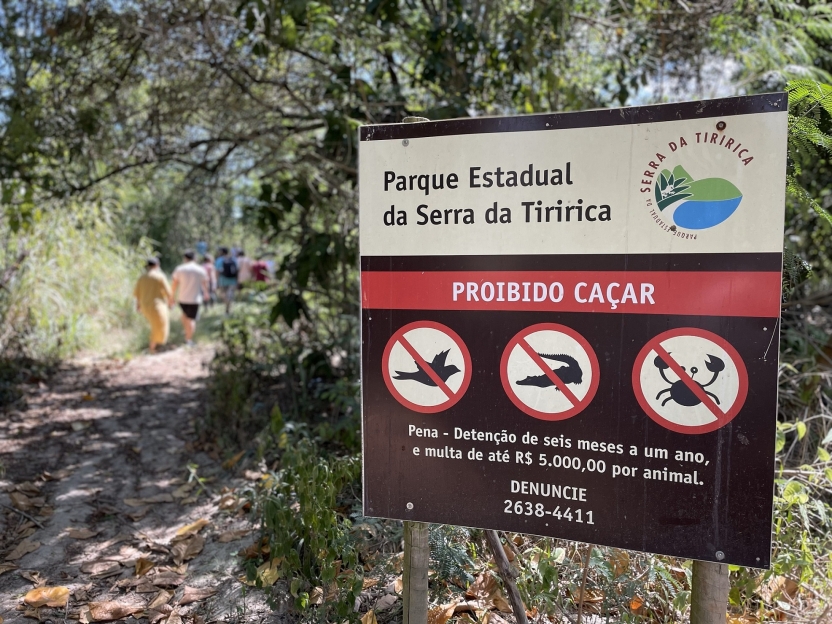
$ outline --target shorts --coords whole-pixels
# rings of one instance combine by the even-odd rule
[[[180,303],[179,305],[184,315],[188,318],[192,320],[197,320],[199,308],[199,304],[194,304]]]

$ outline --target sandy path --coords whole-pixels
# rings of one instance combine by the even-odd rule
[[[253,528],[236,494],[247,482],[223,470],[217,461],[194,449],[196,417],[205,406],[206,365],[212,354],[210,348],[178,349],[155,356],[142,356],[126,363],[107,360],[68,363],[48,384],[28,386],[27,410],[0,416],[0,459],[6,471],[1,481],[0,503],[21,509],[43,525],[43,529],[10,509],[0,507],[0,569],[19,566],[0,575],[0,615],[7,622],[24,621],[25,614],[62,622],[64,609],[42,609],[37,613],[21,611],[22,596],[38,584],[69,587],[68,617],[82,617],[89,603],[110,601],[139,610],[135,615],[145,621],[177,622],[176,614],[185,622],[222,621],[246,622],[277,621],[278,615],[267,610],[260,595],[244,597],[237,578],[243,573],[236,552],[253,541],[255,533],[224,543],[218,538],[229,531]],[[199,552],[191,559],[176,555],[176,530],[203,518],[211,522],[184,544]],[[184,605],[185,588],[217,591],[215,595]],[[163,590],[173,595],[155,614],[145,609]],[[136,577],[135,560],[148,559],[156,565],[146,576]],[[15,556],[22,542],[41,545],[24,556]],[[96,534],[84,539],[72,538],[69,529],[84,529]],[[202,489],[189,477],[192,472],[208,480]]]

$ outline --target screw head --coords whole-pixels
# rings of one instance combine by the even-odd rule
[[[409,145],[409,141],[408,139],[404,139],[403,141],[402,139],[402,144],[405,148],[406,147]]]
[[[406,505],[406,508],[409,510],[413,510],[414,506],[412,502],[408,502]]]
[[[724,552],[722,551],[716,551],[715,556],[716,559],[720,561],[724,559],[725,557]]]
[[[724,131],[727,126],[726,122],[722,121],[718,121],[720,122],[717,122],[716,127],[718,131]]]

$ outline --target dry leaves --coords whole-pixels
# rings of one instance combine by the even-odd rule
[[[205,588],[201,589],[189,587],[185,586],[183,596],[179,599],[178,604],[182,606],[208,598],[217,593],[216,589]]]
[[[89,529],[85,528],[69,528],[67,532],[68,537],[73,539],[84,540],[88,539],[97,535],[101,531],[93,531]]]
[[[24,595],[24,602],[28,605],[36,608],[44,606],[53,607],[64,607],[67,603],[70,593],[69,588],[61,586],[52,587],[42,586],[31,590]]]
[[[176,535],[178,537],[183,537],[192,534],[198,533],[201,529],[210,524],[210,521],[204,518],[201,518],[193,523],[185,526],[177,530]]]
[[[88,604],[90,620],[96,622],[118,620],[133,614],[144,610],[143,607],[128,604],[124,604],[116,601],[107,601],[103,602],[92,602]]]
[[[37,587],[39,587],[46,584],[46,579],[37,571],[27,570],[23,570],[19,572],[21,577],[33,583]]]
[[[83,564],[80,568],[81,572],[88,574],[94,578],[105,578],[119,574],[121,571],[121,563],[114,561],[96,561]]]
[[[138,558],[135,562],[135,570],[134,572],[135,576],[140,577],[145,575],[156,565],[151,559],[143,558]]]
[[[369,610],[360,620],[361,624],[378,624],[377,619],[373,610]],[[434,624],[428,619],[429,624]]]
[[[17,569],[17,566],[15,564],[5,563],[0,563],[0,575],[1,575],[7,572],[12,571]]]
[[[382,611],[390,608],[400,599],[396,596],[391,594],[386,594],[379,599],[375,604],[373,608],[376,611]]]
[[[154,599],[149,603],[147,608],[150,609],[157,610],[161,606],[167,604],[173,596],[174,594],[165,590],[160,590]]]
[[[240,530],[232,530],[224,532],[218,536],[217,541],[221,543],[227,543],[241,539],[250,533],[250,529],[244,529]]]
[[[450,618],[454,615],[456,603],[455,602],[444,605],[435,607],[429,610],[427,620],[428,624],[446,624]]]
[[[246,576],[240,577],[241,582],[249,586],[256,586],[259,582],[262,587],[271,587],[280,577],[280,570],[279,566],[281,562],[280,558],[263,564],[257,568],[256,580],[249,581]]]
[[[177,587],[185,582],[185,577],[174,572],[165,570],[160,572],[153,576],[148,578],[150,583],[157,587],[164,588]]]
[[[222,463],[222,467],[227,470],[231,470],[239,461],[245,454],[245,450],[238,453],[231,458]]]
[[[123,501],[127,506],[134,507],[140,507],[153,504],[174,502],[173,496],[169,493],[162,493],[150,497],[142,498],[127,498]]]
[[[40,542],[25,539],[17,545],[6,557],[6,561],[14,561],[29,553],[33,552],[42,546]]]
[[[192,534],[176,542],[171,549],[171,554],[175,563],[180,566],[184,561],[191,560],[199,554],[203,550],[205,542],[204,538],[196,534]]]

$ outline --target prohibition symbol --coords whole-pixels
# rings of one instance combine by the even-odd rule
[[[567,419],[583,411],[593,399],[599,384],[599,366],[596,354],[586,339],[573,329],[555,323],[542,323],[525,328],[510,340],[503,353],[501,361],[501,379],[505,392],[514,405],[526,414],[542,420],[554,421]]]
[[[423,413],[437,413],[452,407],[461,399],[469,385],[472,373],[472,363],[468,349],[458,334],[446,326],[430,321],[417,321],[401,327],[388,341],[382,358],[382,373],[387,387],[396,400],[409,409]]]
[[[748,377],[744,362],[734,347],[723,338],[711,332],[695,328],[680,328],[661,333],[646,344],[637,356],[632,375],[635,397],[648,416],[657,423],[672,431],[688,434],[700,434],[716,430],[730,422],[739,412],[746,400],[748,389]]]

